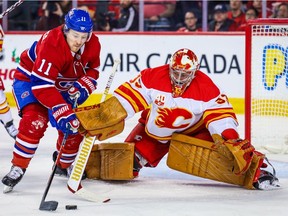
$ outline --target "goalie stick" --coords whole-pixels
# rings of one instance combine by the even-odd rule
[[[19,0],[19,1],[12,5],[0,14],[0,19],[1,19],[6,15],[12,11],[17,7],[22,4],[24,0]]]
[[[96,136],[92,137],[87,134],[84,139],[80,147],[74,163],[74,165],[68,181],[67,184],[68,189],[73,193],[83,198],[84,199],[95,202],[100,202],[98,201],[107,202],[111,199],[107,198],[101,197],[87,190],[85,190],[81,184],[81,180],[93,146],[97,138]],[[120,60],[115,58],[111,73],[110,75],[100,102],[104,102],[107,97],[118,66],[120,64]]]

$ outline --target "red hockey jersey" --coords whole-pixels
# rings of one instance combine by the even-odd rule
[[[32,91],[36,98],[45,106],[51,109],[52,107],[65,102],[60,93],[62,91],[67,91],[72,86],[73,82],[84,75],[87,75],[94,79],[98,79],[99,75],[98,68],[100,65],[100,50],[101,48],[98,37],[92,33],[90,40],[85,43],[77,54],[72,53],[66,41],[63,31],[63,26],[60,26],[47,32],[41,37],[39,41],[34,43],[31,48],[22,52],[20,59],[20,64],[17,71],[14,76],[16,78],[20,80],[27,81],[32,83]],[[33,80],[33,76],[37,78]]]

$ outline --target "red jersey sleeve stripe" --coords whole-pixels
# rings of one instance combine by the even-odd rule
[[[128,101],[136,112],[138,112],[147,108],[149,105],[140,93],[136,90],[131,87],[129,83],[125,83],[117,89],[116,88],[115,92],[120,95]]]

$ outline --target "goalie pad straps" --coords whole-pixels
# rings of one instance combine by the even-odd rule
[[[91,153],[88,160],[85,170],[88,178],[92,179],[115,180],[129,180],[134,178],[133,173],[134,151],[134,143],[102,143],[100,144],[94,145]]]
[[[253,153],[255,149],[250,143],[248,140],[235,139],[231,139],[226,141],[219,135],[217,134],[213,134],[212,137],[217,148],[218,152],[230,160],[234,159],[238,166],[235,167],[234,174],[239,175],[246,172],[248,169],[252,161],[253,155]]]
[[[213,142],[211,142],[180,134],[173,134],[168,154],[167,161],[167,165],[172,169],[180,171],[189,174],[213,180],[232,184],[239,185],[249,189],[254,189],[253,183],[256,179],[259,174],[259,169],[263,162],[265,155],[255,151],[253,154],[251,165],[246,172],[235,176],[234,170],[237,165],[232,159],[232,161],[218,152]]]

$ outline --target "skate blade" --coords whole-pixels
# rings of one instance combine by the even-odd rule
[[[13,187],[5,185],[4,184],[3,193],[10,193],[13,189]]]
[[[278,180],[274,180],[273,182],[268,181],[270,180],[266,180],[264,181],[259,184],[259,188],[257,189],[262,190],[270,190],[279,189],[280,187],[279,181]]]

